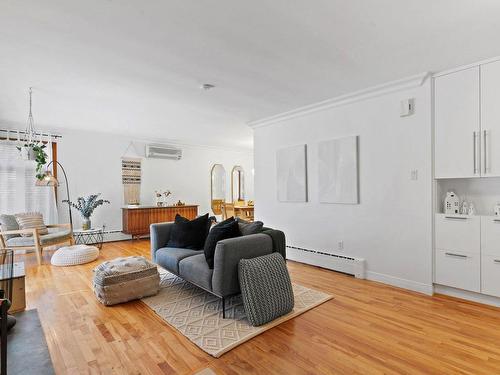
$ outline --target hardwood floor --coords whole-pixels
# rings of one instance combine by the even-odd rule
[[[159,318],[140,301],[136,301],[112,307],[105,307],[94,298],[91,287],[92,270],[99,262],[119,256],[142,255],[149,257],[149,240],[105,244],[98,261],[82,266],[57,268],[50,266],[50,251],[44,254],[44,264],[38,268],[34,254],[17,256],[26,262],[27,274],[26,282],[28,309],[37,308],[47,340],[55,370],[59,374],[190,374],[209,368],[217,374],[255,373],[262,374],[500,374],[500,309],[443,296],[430,297],[377,283],[355,279],[349,276],[289,261],[289,268],[294,282],[333,294],[335,298],[306,313],[264,333],[217,359],[210,357]]]

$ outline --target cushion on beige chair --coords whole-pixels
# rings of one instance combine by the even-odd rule
[[[40,236],[41,245],[49,245],[53,243],[58,243],[63,242],[66,238],[68,241],[71,237],[71,230],[67,229],[59,229],[55,230],[51,230],[46,234]],[[34,240],[33,235],[29,237],[15,237],[9,238],[6,242],[7,247],[29,247],[34,246]]]
[[[156,265],[151,263],[143,257],[136,256],[130,257],[122,257],[109,261],[103,263],[94,269],[94,278],[93,280],[94,292],[98,300],[105,305],[112,305],[157,294],[159,290],[160,277]]]
[[[14,214],[20,229],[35,229],[35,228],[39,229],[39,234],[42,235],[48,234],[48,230],[43,221],[43,217],[41,213],[37,212],[31,212],[27,213]],[[32,233],[24,233],[20,236],[27,237],[32,236]]]
[[[8,231],[19,230],[19,226],[14,215],[9,215],[4,214],[0,215],[0,231]],[[16,234],[11,234],[7,235],[3,235],[6,240],[13,237],[17,237],[20,235]]]

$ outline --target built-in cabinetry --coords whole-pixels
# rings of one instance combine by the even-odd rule
[[[500,61],[473,67],[436,77],[434,82],[435,92],[435,178],[471,178],[495,176],[500,176],[500,108],[498,104],[500,99]]]
[[[469,291],[500,297],[500,216],[493,216],[493,206],[500,201],[500,128],[500,60],[438,75],[434,79],[434,110],[435,150],[434,165],[436,189],[434,268],[434,283]],[[447,191],[453,191],[463,200],[474,203],[477,215],[445,215],[442,202]]]
[[[437,214],[435,221],[436,232],[435,271],[435,282],[439,284],[500,297],[500,217],[492,216],[477,216]]]

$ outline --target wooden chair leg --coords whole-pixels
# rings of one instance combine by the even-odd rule
[[[75,245],[75,240],[73,236],[71,236],[69,243],[70,241],[70,245]]]
[[[38,265],[41,265],[42,263],[42,246],[38,243],[40,242],[35,242],[35,250],[37,258]]]
[[[42,263],[42,247],[39,232],[38,234],[38,229],[34,229],[33,234],[33,238],[35,246],[35,250],[37,258],[38,265],[41,265]]]

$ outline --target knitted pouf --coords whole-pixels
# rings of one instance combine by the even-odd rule
[[[73,245],[59,248],[53,255],[51,259],[51,264],[55,266],[67,266],[78,265],[88,263],[93,261],[99,257],[99,250],[95,246],[81,245]]]
[[[156,265],[141,256],[133,256],[129,257],[122,257],[109,261],[104,262],[94,269],[94,277],[93,282],[94,292],[98,300],[105,305],[112,305],[157,294],[159,290],[160,276]]]

